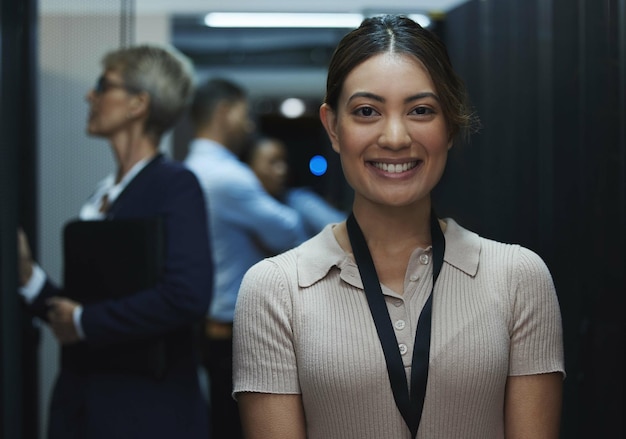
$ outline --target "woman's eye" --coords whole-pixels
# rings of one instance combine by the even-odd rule
[[[434,114],[434,110],[428,107],[418,107],[413,110],[413,113],[420,116]]]
[[[360,116],[369,117],[375,115],[376,113],[374,109],[370,107],[359,107],[354,113]]]

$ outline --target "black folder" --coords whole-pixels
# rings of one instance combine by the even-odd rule
[[[156,285],[163,270],[165,250],[165,240],[162,220],[156,219],[124,219],[69,222],[64,229],[64,282],[65,292],[68,297],[85,305],[105,300],[118,299]],[[105,372],[136,373],[159,377],[166,371],[166,336],[157,336],[105,345],[98,345],[82,342],[63,349],[62,361],[64,366],[88,372]]]
[[[95,221],[72,221],[64,227],[64,285],[67,296],[84,304],[105,300],[119,298],[155,285],[162,270],[164,255],[164,239],[161,221],[157,219],[118,219]]]

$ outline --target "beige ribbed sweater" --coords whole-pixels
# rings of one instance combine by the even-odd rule
[[[242,284],[235,314],[234,352],[234,392],[252,392],[302,394],[309,439],[385,439],[410,438],[410,434],[395,404],[388,379],[384,357],[353,258],[340,249],[329,225],[323,232],[295,249],[259,263],[249,270]],[[445,261],[434,294],[429,375],[423,414],[418,435],[419,439],[487,439],[503,437],[503,402],[507,376],[564,371],[560,312],[551,276],[543,261],[534,253],[517,245],[507,245],[482,238],[448,219],[445,235],[446,241]],[[383,286],[383,291],[407,372],[409,376],[417,319],[433,283],[429,250],[418,249],[412,255],[406,275],[404,295],[398,295]]]

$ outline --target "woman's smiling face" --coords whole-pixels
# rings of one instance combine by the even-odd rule
[[[437,93],[427,70],[417,59],[405,54],[388,52],[373,56],[353,69],[346,78],[335,111],[323,104],[320,114],[323,123],[329,134],[334,150],[340,154],[342,166],[347,180],[355,191],[355,200],[396,207],[411,206],[427,198],[443,174],[449,148],[452,144]]]

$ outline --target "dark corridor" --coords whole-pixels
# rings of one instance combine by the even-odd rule
[[[561,438],[623,438],[624,305],[626,172],[626,0],[471,0],[447,14],[437,30],[445,39],[455,66],[465,80],[483,128],[467,145],[454,146],[436,201],[440,215],[455,217],[460,223],[487,237],[528,246],[543,257],[554,276],[563,316],[567,377],[565,381]],[[37,359],[37,332],[22,314],[16,293],[15,232],[18,223],[24,225],[34,240],[39,217],[37,210],[37,114],[36,107],[37,0],[0,0],[0,275],[0,438],[36,439],[38,430]]]

